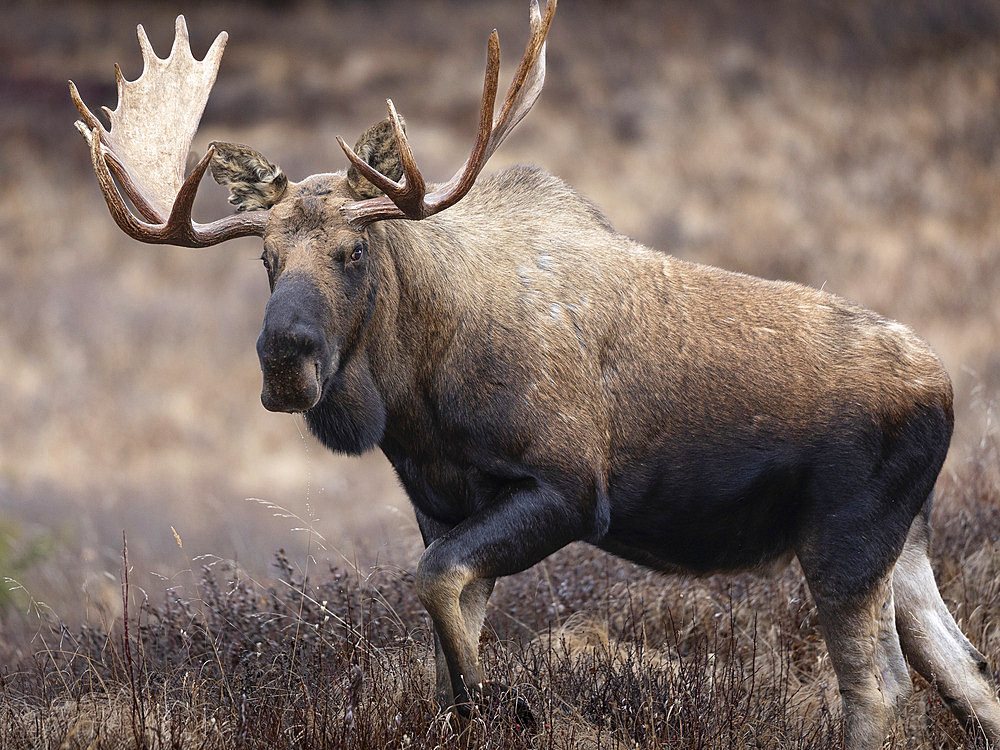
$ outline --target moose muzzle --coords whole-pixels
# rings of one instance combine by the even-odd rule
[[[280,279],[267,305],[262,330],[257,341],[257,349],[263,376],[261,399],[263,406],[270,411],[295,412],[305,411],[316,405],[322,396],[323,384],[332,367],[331,349],[322,323],[326,306],[322,294],[308,279],[299,275]]]

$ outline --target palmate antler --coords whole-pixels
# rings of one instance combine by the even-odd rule
[[[337,141],[349,159],[367,180],[384,192],[386,196],[345,203],[341,210],[351,225],[358,228],[383,219],[400,218],[419,220],[439,212],[453,205],[468,193],[486,162],[518,122],[527,114],[541,91],[545,73],[545,40],[556,9],[557,0],[548,0],[544,19],[540,13],[537,0],[532,0],[530,8],[531,36],[517,72],[509,88],[500,114],[494,120],[493,113],[498,84],[499,62],[499,39],[495,29],[489,38],[486,76],[482,101],[478,134],[469,158],[448,182],[428,193],[425,182],[416,163],[391,99],[386,101],[404,174],[399,183],[386,177],[364,161],[339,136]]]
[[[183,177],[187,155],[218,70],[228,35],[221,31],[202,62],[192,56],[185,18],[178,15],[174,43],[167,59],[157,58],[141,25],[137,28],[144,64],[143,72],[136,81],[128,82],[115,65],[119,103],[114,111],[102,108],[112,127],[108,131],[83,102],[75,85],[70,81],[70,93],[83,119],[75,124],[90,144],[93,166],[108,207],[117,224],[128,235],[143,242],[198,247],[210,246],[235,237],[263,234],[269,210],[243,212],[206,224],[195,223],[190,216],[198,186],[215,153],[212,146],[187,178]],[[556,9],[556,0],[548,0],[543,19],[536,0],[530,6],[531,37],[498,116],[493,116],[499,73],[499,41],[495,29],[489,39],[487,66],[478,133],[472,152],[461,169],[447,182],[428,193],[391,100],[386,100],[404,174],[398,183],[369,166],[338,136],[338,143],[364,177],[387,195],[344,204],[340,209],[350,224],[358,229],[380,220],[396,218],[420,220],[452,206],[468,193],[487,160],[530,109],[542,89],[545,71],[545,40]],[[142,218],[135,217],[116,185],[115,179]]]
[[[75,124],[90,144],[93,166],[111,214],[121,229],[132,238],[149,243],[204,247],[242,236],[263,234],[268,211],[246,212],[201,225],[192,220],[191,212],[198,186],[215,151],[211,147],[186,180],[183,175],[188,152],[215,79],[228,36],[221,31],[202,62],[193,58],[184,16],[177,16],[174,42],[167,59],[157,58],[141,25],[136,29],[144,63],[143,73],[133,82],[125,80],[117,63],[115,67],[119,102],[114,111],[101,107],[111,124],[109,132],[83,102],[73,81],[69,82],[71,96],[83,119]],[[137,218],[129,209],[113,180],[112,173],[144,220]]]

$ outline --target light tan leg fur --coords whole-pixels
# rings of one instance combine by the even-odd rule
[[[895,569],[893,585],[895,598],[896,622],[903,650],[910,663],[923,677],[937,686],[945,701],[974,737],[991,741],[994,746],[1000,748],[1000,706],[987,662],[966,638],[945,606],[935,582],[928,554],[929,534],[926,521],[919,516],[914,523]]]
[[[485,618],[487,604],[494,587],[495,579],[473,579],[462,591],[459,598],[459,608],[461,613],[462,625],[467,640],[478,644]],[[444,709],[455,703],[447,660],[435,627],[435,652],[436,678],[438,699]]]
[[[890,573],[869,594],[846,602],[827,598],[813,590],[819,611],[821,625],[840,688],[845,716],[845,745],[848,750],[876,750],[881,747],[896,719],[897,713],[913,690],[896,631],[892,579]]]

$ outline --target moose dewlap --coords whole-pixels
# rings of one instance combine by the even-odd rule
[[[428,185],[420,174],[394,107],[351,148],[341,141],[350,169],[291,182],[278,166],[247,146],[215,142],[188,177],[185,159],[220,63],[227,36],[221,33],[202,62],[192,57],[182,16],[169,58],[158,59],[139,26],[145,69],[134,83],[118,74],[119,102],[106,129],[70,86],[100,185],[114,220],[139,241],[202,247],[243,235],[260,236],[272,293],[257,346],[263,375],[262,402],[270,410],[302,412],[311,430],[334,452],[383,451],[405,485],[427,548],[418,565],[417,589],[435,624],[439,700],[466,716],[473,701],[508,698],[529,722],[529,708],[507,689],[484,682],[477,644],[494,578],[522,571],[572,541],[581,540],[659,570],[705,572],[744,569],[797,555],[814,598],[842,693],[849,748],[879,748],[911,686],[905,660],[934,684],[975,735],[1000,742],[1000,709],[986,662],[964,637],[940,598],[928,559],[930,497],[950,442],[953,420],[951,383],[934,353],[907,328],[822,291],[680,261],[617,234],[599,210],[553,175],[521,166],[480,178],[482,167],[542,91],[546,36],[556,8],[550,0],[543,15],[532,2],[530,41],[497,115],[498,36],[489,37],[486,79],[476,140],[464,166],[444,184]],[[199,182],[207,169],[230,190],[237,213],[205,225],[191,221],[191,208]]]

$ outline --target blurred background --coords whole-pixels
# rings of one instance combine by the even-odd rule
[[[221,29],[231,33],[227,52],[191,153],[194,160],[214,138],[251,144],[296,179],[347,166],[334,136],[353,141],[368,124],[383,117],[386,96],[406,115],[411,142],[427,179],[445,180],[464,161],[474,137],[488,34],[500,30],[505,87],[528,35],[526,0],[385,2],[5,3],[0,13],[0,571],[25,589],[0,592],[0,624],[7,629],[41,600],[67,622],[120,606],[119,574],[123,531],[127,535],[133,584],[159,597],[164,587],[191,585],[190,571],[218,559],[234,559],[248,575],[267,579],[274,552],[283,547],[300,566],[352,561],[413,567],[421,547],[412,514],[383,456],[343,459],[320,448],[297,417],[267,413],[259,403],[260,376],[254,346],[268,293],[258,239],[242,239],[204,250],[141,245],[116,228],[99,193],[65,82],[72,78],[91,108],[115,107],[114,62],[133,80],[142,70],[134,26],[142,22],[158,54],[167,56],[176,13],[185,13],[199,59]],[[630,2],[563,0],[549,38],[547,79],[541,99],[487,169],[531,161],[560,176],[599,205],[619,230],[678,257],[825,288],[910,325],[940,353],[955,382],[958,428],[947,471],[955,469],[983,434],[1000,382],[1000,4],[983,0],[821,0]],[[229,212],[225,190],[206,180],[194,216],[205,222]]]

